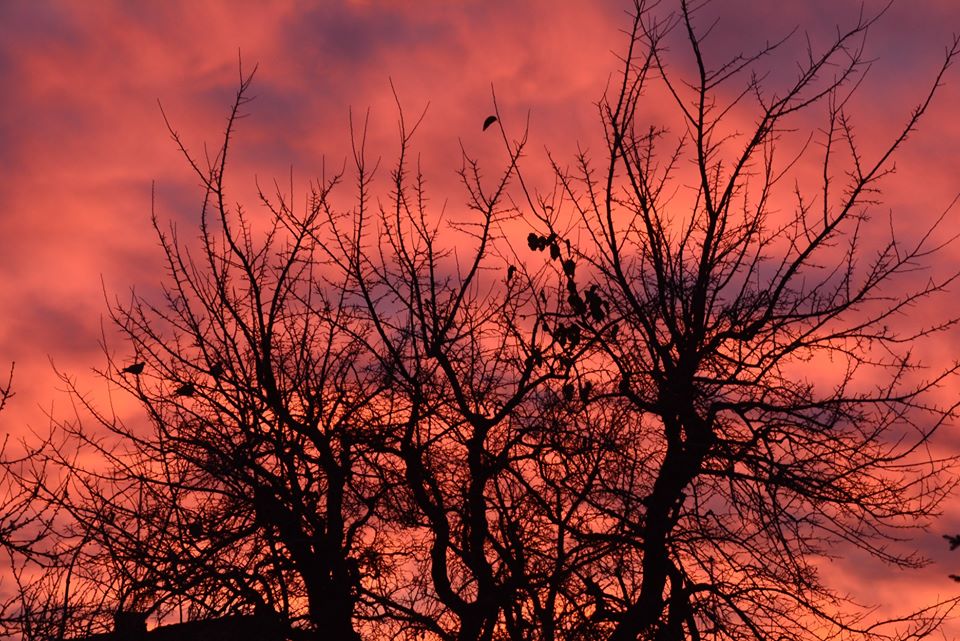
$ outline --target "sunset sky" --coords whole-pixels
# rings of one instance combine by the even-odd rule
[[[151,184],[155,184],[157,214],[189,231],[196,222],[201,192],[166,129],[157,101],[193,151],[217,147],[239,76],[238,57],[248,71],[258,64],[251,103],[237,133],[227,184],[234,198],[256,213],[254,183],[293,182],[302,204],[310,180],[342,164],[349,150],[348,117],[361,118],[370,108],[369,150],[389,165],[397,150],[394,86],[405,112],[416,115],[430,105],[413,147],[421,156],[433,200],[455,209],[465,200],[456,178],[460,145],[481,155],[494,152],[480,125],[492,109],[493,87],[506,128],[519,134],[529,114],[531,142],[525,163],[529,172],[546,171],[545,148],[559,158],[571,158],[578,142],[595,146],[600,129],[595,107],[624,47],[628,4],[622,0],[496,0],[257,2],[190,0],[160,2],[9,0],[0,2],[0,338],[0,369],[15,361],[14,398],[0,420],[4,435],[45,430],[50,412],[60,419],[70,414],[70,400],[59,391],[54,366],[97,396],[104,387],[90,369],[105,366],[101,335],[108,297],[157,288],[163,276],[161,254],[150,224]],[[902,122],[929,85],[953,32],[960,32],[960,4],[955,0],[903,0],[893,5],[869,36],[866,55],[876,60],[853,106],[858,135],[867,150]],[[960,190],[960,67],[951,70],[932,110],[897,159],[897,174],[886,182],[882,211],[893,210],[897,221],[926,220],[947,207]],[[806,31],[816,46],[858,15],[857,0],[716,0],[711,10],[721,19],[708,45],[721,53],[753,49],[800,27],[787,49],[802,56]],[[940,535],[960,529],[960,500],[941,525],[915,543],[936,561],[928,570],[907,574],[852,559],[826,567],[838,584],[880,603],[921,605],[960,591],[945,575],[960,571],[960,553],[948,554]],[[795,69],[785,61],[770,74],[791,79]],[[943,341],[944,353],[957,353],[959,334]],[[955,291],[941,300],[960,314]],[[110,350],[125,359],[124,344],[110,343]],[[944,638],[960,637],[960,623],[955,623]],[[951,213],[951,228],[959,228],[960,209]],[[866,0],[867,11],[887,3]],[[958,436],[947,434],[944,443],[960,443]]]

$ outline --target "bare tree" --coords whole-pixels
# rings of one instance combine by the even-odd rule
[[[255,221],[227,203],[227,152],[253,76],[243,75],[218,155],[205,162],[194,157],[171,126],[172,137],[205,188],[195,243],[153,218],[169,270],[162,300],[140,295],[111,303],[113,320],[130,346],[101,373],[140,401],[148,421],[129,424],[72,389],[82,410],[45,449],[46,465],[66,471],[65,482],[39,483],[46,501],[66,516],[56,586],[64,601],[60,631],[89,629],[90,611],[151,611],[160,619],[216,617],[235,610],[267,613],[292,638],[431,638],[462,641],[833,639],[921,638],[938,624],[954,602],[882,621],[829,587],[816,563],[844,544],[897,567],[917,567],[923,560],[893,545],[931,517],[951,486],[951,460],[937,460],[926,447],[935,430],[956,416],[956,405],[936,405],[933,394],[957,372],[954,363],[932,373],[911,357],[910,345],[954,327],[954,316],[906,330],[902,314],[951,287],[958,275],[929,268],[941,248],[943,215],[922,233],[896,233],[896,222],[870,219],[892,158],[918,124],[960,47],[953,42],[927,93],[880,153],[861,153],[848,106],[866,70],[862,39],[879,16],[865,16],[818,53],[811,48],[792,82],[768,88],[756,68],[787,40],[713,64],[704,27],[711,5],[682,2],[674,14],[637,1],[621,73],[599,104],[607,148],[600,160],[581,153],[571,170],[553,160],[553,191],[538,192],[525,174],[526,132],[513,139],[499,112],[482,129],[503,139],[504,165],[489,179],[465,150],[459,175],[466,194],[463,214],[436,212],[412,153],[416,128],[399,108],[399,156],[385,182],[367,157],[364,127],[353,128],[352,196],[347,210],[334,204],[347,174],[322,179],[299,209],[292,188],[260,192],[270,220]],[[641,105],[655,88],[674,102],[676,122],[647,122]],[[819,171],[816,188],[787,187],[793,170],[813,159]],[[819,109],[825,125],[779,158]],[[679,42],[691,52],[692,68],[667,64]],[[881,243],[864,241],[866,231],[890,231]]]
[[[407,157],[416,125],[410,128],[399,110],[400,154],[390,178],[391,202],[377,208],[367,189],[373,178],[364,154],[362,134],[358,136],[354,157],[358,183],[357,206],[351,216],[328,220],[339,242],[330,255],[351,278],[352,295],[376,328],[370,350],[382,355],[380,364],[405,405],[394,438],[424,549],[407,560],[429,579],[412,601],[388,604],[388,610],[415,631],[430,632],[449,639],[532,638],[541,626],[554,627],[558,597],[573,564],[584,555],[579,549],[564,550],[564,518],[545,511],[544,495],[530,490],[545,431],[528,414],[528,404],[546,383],[567,377],[572,361],[546,332],[544,319],[556,307],[540,297],[545,275],[525,270],[504,231],[517,222],[520,212],[507,196],[526,142],[508,143],[504,169],[486,186],[477,163],[464,151],[460,176],[467,194],[466,214],[445,222],[429,209],[422,174],[407,167]],[[450,230],[461,240],[454,250],[443,243]]]
[[[229,142],[253,74],[243,77],[219,154],[203,166],[191,156],[173,128],[170,133],[205,186],[198,247],[191,248],[154,216],[170,275],[161,304],[134,295],[130,304],[113,303],[113,319],[130,344],[130,355],[122,362],[111,361],[103,376],[140,399],[150,425],[127,424],[76,394],[95,425],[92,430],[81,417],[60,427],[69,438],[50,458],[70,475],[70,494],[61,504],[73,517],[73,536],[89,581],[100,581],[114,608],[156,612],[158,617],[213,617],[235,609],[271,612],[295,634],[355,638],[356,619],[366,616],[360,605],[360,577],[389,572],[390,559],[381,557],[381,507],[400,481],[382,451],[386,381],[366,364],[365,323],[344,302],[343,287],[326,266],[312,232],[325,215],[325,196],[339,178],[320,186],[300,212],[278,191],[275,198],[260,194],[273,215],[266,229],[256,228],[241,208],[228,208],[224,176]],[[76,454],[100,453],[94,464],[84,464]]]
[[[56,504],[50,500],[48,492],[63,489],[52,479],[48,478],[44,452],[50,444],[49,440],[22,436],[17,439],[10,438],[12,430],[4,434],[0,452],[0,548],[6,563],[0,587],[0,636],[30,640],[39,639],[62,638],[65,631],[64,624],[69,619],[70,601],[69,595],[71,564],[61,556],[62,549],[56,530],[56,522],[59,516]],[[13,387],[14,366],[12,363],[6,381],[0,387],[0,413],[6,408],[7,402],[14,396]]]
[[[882,179],[892,171],[891,159],[924,115],[959,47],[955,39],[919,104],[879,152],[868,156],[858,148],[848,104],[866,70],[863,37],[878,16],[864,16],[819,53],[811,49],[790,84],[767,88],[754,67],[783,43],[768,44],[755,53],[717,61],[707,58],[708,5],[681,1],[678,13],[665,16],[637,2],[630,44],[618,83],[599,104],[609,154],[598,163],[581,154],[575,170],[556,169],[578,219],[573,232],[559,231],[556,213],[539,212],[548,236],[586,237],[573,264],[566,266],[571,322],[597,344],[613,373],[604,383],[631,412],[629,435],[616,448],[623,461],[604,470],[603,508],[615,526],[607,534],[631,547],[637,561],[606,577],[598,597],[611,615],[611,640],[820,638],[838,634],[874,638],[896,634],[835,605],[838,597],[818,578],[815,559],[844,543],[897,567],[915,567],[921,561],[886,544],[902,537],[902,528],[927,521],[953,481],[943,475],[953,462],[937,460],[925,449],[929,438],[956,411],[956,404],[936,405],[929,394],[957,371],[955,363],[930,375],[911,355],[911,344],[956,325],[956,317],[933,319],[919,328],[903,329],[902,314],[955,282],[957,272],[917,276],[941,247],[943,215],[920,235],[890,234],[879,246],[863,240],[864,231],[888,224],[870,219]],[[820,109],[825,113],[824,129],[813,132],[798,156],[781,159],[778,147],[806,113]],[[680,124],[677,133],[642,116],[642,100],[655,87],[672,97]],[[821,182],[812,190],[784,185],[794,164],[819,156]],[[694,62],[690,72],[668,65],[668,43],[686,45]],[[922,637],[938,616],[930,610],[902,635]],[[745,112],[753,128],[742,132]]]

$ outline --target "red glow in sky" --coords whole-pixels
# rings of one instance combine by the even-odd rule
[[[389,161],[397,149],[393,84],[405,110],[418,114],[429,103],[425,124],[415,140],[434,200],[455,209],[464,200],[455,176],[460,144],[481,154],[491,151],[479,127],[492,108],[492,86],[507,127],[520,132],[529,114],[531,135],[527,171],[547,170],[545,148],[559,158],[570,158],[578,140],[588,146],[600,133],[594,105],[616,68],[628,4],[619,0],[528,1],[482,0],[400,2],[369,0],[245,2],[11,1],[0,5],[0,243],[0,371],[16,361],[15,397],[0,420],[3,432],[18,435],[47,426],[46,411],[62,417],[70,412],[50,362],[97,394],[102,387],[90,368],[103,366],[100,326],[108,296],[157,287],[163,266],[150,220],[152,183],[159,217],[189,226],[198,212],[200,191],[166,131],[157,101],[194,151],[219,144],[227,108],[238,83],[238,51],[247,69],[259,64],[251,104],[237,134],[230,177],[234,198],[255,212],[254,183],[286,182],[293,171],[295,193],[327,167],[339,167],[349,150],[348,113],[359,119],[370,108],[369,151]],[[876,59],[854,107],[856,129],[865,149],[900,124],[931,81],[953,31],[960,30],[960,6],[953,0],[921,0],[896,3],[870,34],[867,57]],[[948,206],[960,189],[960,69],[952,69],[932,111],[898,157],[896,174],[885,183],[883,210],[892,209],[898,221],[929,220]],[[720,54],[752,49],[800,27],[788,50],[802,56],[805,30],[815,45],[856,17],[860,2],[828,0],[782,3],[759,0],[718,0],[712,9],[721,20],[707,44]],[[960,556],[946,553],[940,535],[960,530],[960,505],[916,545],[936,560],[928,570],[907,574],[843,558],[824,568],[864,600],[907,607],[954,595],[959,588],[945,577],[960,568]],[[792,66],[771,67],[771,76],[793,77]],[[942,352],[957,354],[955,338]],[[944,444],[960,439],[947,433]],[[650,114],[664,106],[650,103]]]

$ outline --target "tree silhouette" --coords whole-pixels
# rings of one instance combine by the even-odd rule
[[[266,611],[294,638],[430,638],[450,641],[921,638],[938,624],[953,602],[883,621],[836,593],[817,571],[817,562],[847,544],[893,566],[916,567],[923,560],[889,545],[932,516],[951,485],[949,460],[935,459],[925,447],[938,427],[955,417],[956,405],[937,405],[933,393],[957,372],[954,364],[931,374],[911,357],[910,345],[951,328],[958,319],[944,316],[912,330],[899,321],[904,312],[945,291],[958,274],[923,273],[943,246],[940,225],[898,236],[894,223],[870,219],[893,157],[923,116],[959,46],[955,40],[917,107],[878,153],[859,150],[848,105],[866,70],[862,40],[878,16],[863,16],[819,53],[811,48],[790,83],[768,88],[757,67],[787,40],[716,63],[706,54],[706,6],[681,2],[675,14],[636,2],[621,72],[598,106],[607,147],[599,158],[581,152],[571,170],[551,158],[555,188],[541,193],[523,167],[527,133],[512,137],[499,110],[484,120],[480,134],[501,136],[506,161],[491,179],[465,150],[459,175],[466,194],[465,215],[442,219],[410,157],[417,127],[398,105],[400,153],[384,185],[365,149],[365,126],[353,128],[352,169],[314,185],[304,208],[294,208],[293,190],[259,194],[270,215],[265,222],[227,204],[227,153],[253,77],[243,74],[218,155],[198,160],[168,122],[174,140],[205,188],[196,244],[153,217],[169,271],[161,299],[136,294],[110,311],[128,346],[101,374],[140,401],[149,424],[127,424],[71,387],[85,415],[59,425],[40,469],[60,469],[65,486],[39,479],[45,499],[65,517],[57,586],[69,558],[71,631],[92,630],[90,613],[149,612],[164,620]],[[675,122],[651,122],[641,106],[657,90],[673,101]],[[790,136],[821,108],[826,119],[793,154]],[[818,166],[816,187],[784,186],[811,157]],[[667,65],[681,45],[692,55],[692,68]],[[333,193],[352,188],[350,207],[337,208]]]
[[[70,471],[76,487],[68,507],[78,523],[86,523],[84,562],[109,578],[118,609],[156,612],[160,617],[188,606],[196,617],[213,617],[236,609],[274,611],[286,624],[344,640],[355,637],[360,575],[373,575],[380,565],[382,507],[400,481],[383,458],[385,417],[378,414],[387,382],[364,361],[364,322],[343,302],[342,285],[323,269],[322,249],[312,232],[326,214],[322,191],[315,194],[307,211],[295,213],[287,201],[262,198],[274,214],[268,229],[255,229],[242,210],[228,211],[223,178],[230,137],[253,74],[243,77],[219,156],[202,167],[170,131],[206,188],[200,219],[200,251],[196,260],[173,228],[166,230],[154,219],[172,277],[165,292],[165,307],[137,297],[130,306],[115,305],[113,319],[131,341],[137,364],[120,369],[112,364],[103,374],[140,399],[151,420],[150,434],[87,406],[100,424],[121,439],[103,442],[79,424],[62,426],[76,447],[103,455],[98,464],[84,469],[64,451],[55,461]]]
[[[29,640],[62,637],[68,614],[62,588],[65,576],[60,570],[70,564],[61,562],[54,525],[58,512],[46,493],[48,488],[58,488],[54,480],[45,480],[44,453],[50,442],[41,438],[35,442],[13,440],[7,431],[0,447],[0,544],[5,561],[3,588],[0,592],[0,637],[14,636]],[[9,399],[13,397],[14,364],[12,364],[4,382],[0,383],[0,414],[6,409]]]
[[[891,552],[882,541],[897,538],[897,526],[924,518],[941,493],[927,484],[946,464],[917,454],[937,426],[954,415],[955,406],[932,406],[923,396],[956,371],[956,366],[923,378],[908,346],[955,323],[955,318],[940,319],[913,331],[896,329],[895,317],[955,281],[956,271],[897,288],[898,276],[912,273],[937,250],[939,223],[910,240],[893,234],[874,247],[862,240],[881,179],[891,172],[889,161],[921,119],[959,47],[954,41],[928,92],[884,148],[869,156],[859,150],[847,104],[864,70],[863,36],[876,18],[863,16],[824,50],[800,62],[793,84],[767,89],[752,67],[780,45],[714,63],[705,58],[703,32],[692,6],[682,1],[679,14],[662,19],[639,8],[619,86],[599,104],[609,154],[599,164],[582,154],[575,171],[557,169],[563,192],[577,211],[575,233],[591,240],[575,252],[611,311],[594,306],[591,315],[580,297],[585,282],[566,265],[570,317],[607,358],[614,373],[607,382],[628,405],[636,431],[616,449],[626,458],[605,481],[615,499],[613,534],[633,543],[639,555],[638,568],[601,595],[615,622],[609,639],[762,638],[800,637],[815,624],[853,633],[857,627],[819,608],[834,597],[818,580],[811,557],[842,541],[898,566],[915,566],[916,559]],[[798,115],[819,105],[827,111],[825,129],[817,136],[822,179],[812,191],[796,188],[794,205],[785,211],[775,192],[794,158],[778,161],[777,146]],[[639,118],[642,99],[658,83],[673,100],[683,128],[673,141],[666,128]],[[690,76],[667,66],[665,41],[679,30],[696,63]],[[556,213],[543,211],[540,218],[550,237],[563,235]],[[828,362],[834,374],[804,375],[804,362]],[[692,195],[689,209],[676,211],[678,186]],[[743,130],[738,108],[750,108],[754,128]],[[622,471],[631,458],[648,463],[626,475]]]

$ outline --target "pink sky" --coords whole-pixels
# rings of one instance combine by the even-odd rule
[[[527,168],[543,167],[545,144],[560,158],[569,158],[577,140],[590,144],[599,130],[594,108],[625,40],[618,30],[627,26],[624,2],[617,0],[489,0],[276,2],[161,2],[6,0],[0,8],[0,208],[0,371],[16,361],[15,396],[0,421],[4,434],[45,428],[50,407],[57,417],[69,412],[49,361],[98,394],[103,388],[89,369],[103,366],[99,327],[106,308],[102,290],[121,296],[133,286],[147,290],[159,284],[160,252],[149,225],[151,182],[155,180],[159,214],[187,226],[196,219],[200,199],[196,183],[165,130],[157,99],[193,150],[217,144],[237,78],[238,50],[247,66],[259,65],[249,117],[240,123],[230,177],[234,197],[256,210],[251,191],[254,179],[286,181],[292,168],[300,192],[319,171],[324,153],[330,166],[340,166],[348,149],[347,116],[371,109],[370,149],[388,162],[397,149],[391,79],[411,115],[430,103],[425,124],[416,141],[435,200],[457,206],[464,200],[453,171],[459,164],[458,143],[481,154],[492,153],[490,139],[481,136],[480,124],[491,111],[491,83],[508,127],[518,131],[529,111],[532,137]],[[960,30],[960,6],[953,0],[904,0],[893,6],[868,39],[868,54],[877,59],[855,106],[859,138],[867,148],[903,119],[928,85],[953,31]],[[960,69],[953,69],[932,111],[898,157],[898,174],[886,183],[885,203],[901,221],[924,220],[943,210],[960,190]],[[720,0],[714,7],[722,19],[709,46],[722,53],[758,45],[798,25],[820,43],[856,15],[860,3],[853,0],[809,0],[781,4],[764,0]],[[908,575],[853,561],[832,564],[839,583],[859,590],[867,580],[878,603],[917,604],[960,591],[944,575],[960,570],[960,557],[946,554],[940,534],[960,529],[960,506],[940,526],[916,543],[937,561],[929,570]],[[957,353],[957,335],[943,338],[944,353]],[[785,64],[770,71],[790,77],[793,68]],[[960,636],[958,625],[945,638]],[[886,3],[868,0],[867,9]],[[948,433],[943,443],[960,441]]]

